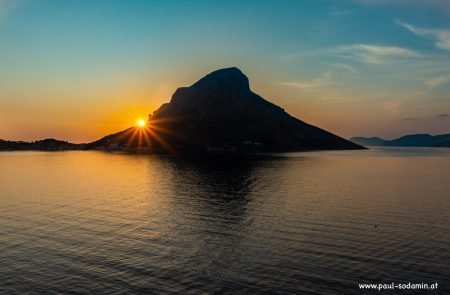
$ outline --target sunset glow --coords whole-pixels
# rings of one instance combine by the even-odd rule
[[[450,295],[450,234],[450,181],[450,0],[289,0],[271,1],[249,0],[186,1],[112,0],[0,0],[0,295],[29,293],[138,294],[156,293],[309,294],[413,293]]]
[[[235,66],[252,78],[252,90],[283,108],[297,118],[347,138],[355,136],[377,136],[390,139],[411,133],[447,134],[450,117],[450,79],[449,62],[450,10],[446,1],[440,0],[421,1],[417,0],[391,1],[359,0],[337,1],[298,1],[268,2],[262,5],[255,1],[245,1],[237,5],[227,5],[216,2],[196,2],[180,1],[174,6],[163,1],[80,1],[72,2],[0,0],[1,41],[6,45],[0,48],[0,138],[28,141],[54,137],[80,143],[94,141],[105,135],[136,125],[136,118],[144,118],[169,100],[177,88],[191,85],[203,74],[221,68]],[[259,21],[270,17],[270,22]]]
[[[142,119],[138,119],[136,123],[137,126],[142,128],[143,127],[147,126],[146,125],[146,121]]]

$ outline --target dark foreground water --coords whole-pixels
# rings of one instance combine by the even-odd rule
[[[361,294],[357,283],[438,283],[438,294],[450,294],[450,150],[397,148],[364,151],[318,152],[249,157],[236,159],[182,160],[173,157],[85,152],[40,153],[36,152],[0,153],[0,294],[62,293],[85,294],[177,293],[182,294],[224,293],[238,294],[278,293],[309,294]],[[436,294],[429,290],[421,294]]]

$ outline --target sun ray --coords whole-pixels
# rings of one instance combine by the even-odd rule
[[[149,129],[149,131],[152,136],[155,140],[157,142],[163,146],[169,153],[173,154],[177,154],[175,150],[176,149],[173,149],[171,145],[155,132],[153,130]]]
[[[132,146],[132,143],[135,139],[137,134],[137,130],[135,127],[131,135],[128,139],[127,144],[126,142],[126,146]]]
[[[129,136],[131,132],[132,133],[134,130],[134,128],[130,128],[128,129],[116,137],[116,140],[119,141],[120,141],[125,138]]]

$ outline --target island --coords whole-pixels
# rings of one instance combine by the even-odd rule
[[[251,91],[248,79],[236,66],[215,71],[202,78],[191,86],[178,88],[173,95],[169,103],[164,104],[150,115],[147,124],[143,127],[133,127],[117,133],[109,135],[87,145],[89,149],[117,150],[128,151],[143,151],[153,153],[168,153],[243,152],[286,152],[320,150],[339,150],[364,149],[364,147],[319,128],[304,122],[290,115],[286,111]]]

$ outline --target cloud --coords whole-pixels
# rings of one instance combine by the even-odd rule
[[[446,84],[450,82],[450,76],[440,76],[431,79],[427,81],[426,80],[426,84],[430,89],[433,88]]]
[[[320,87],[321,86],[325,84],[331,77],[331,73],[327,72],[325,73],[324,73],[320,76],[314,79],[305,81],[287,82],[280,82],[280,84],[287,86],[298,88],[303,90]]]
[[[280,59],[286,61],[294,58],[303,57],[313,57],[334,55],[334,56],[346,58],[351,58],[367,64],[380,64],[384,63],[390,59],[395,58],[399,59],[402,58],[411,58],[424,57],[423,53],[410,49],[393,46],[384,46],[369,44],[354,44],[350,45],[345,45],[327,49],[318,49],[282,56]],[[348,66],[345,67],[349,70]]]
[[[403,111],[401,107],[402,105],[402,103],[398,101],[394,101],[392,102],[384,102],[383,105],[383,109],[388,112],[390,113],[397,114],[402,113]]]
[[[401,119],[401,121],[417,121],[422,120],[439,119],[445,119],[449,117],[449,114],[445,114],[447,113],[443,114],[439,114],[432,117],[421,117],[423,118],[415,117],[409,117]]]
[[[358,71],[352,66],[345,64],[341,63],[332,64],[335,66],[343,69],[344,69],[353,73],[358,73]]]
[[[406,29],[416,35],[422,37],[430,39],[434,41],[436,46],[441,49],[445,50],[450,51],[450,30],[442,29],[434,29],[422,28],[403,22],[399,20],[394,20],[398,25]]]
[[[333,50],[334,53],[342,56],[347,57],[355,58],[365,63],[370,64],[380,64],[385,62],[389,58],[407,58],[420,57],[424,55],[414,50],[409,49],[400,47],[392,46],[382,46],[366,44],[355,44],[353,45],[339,46]]]

